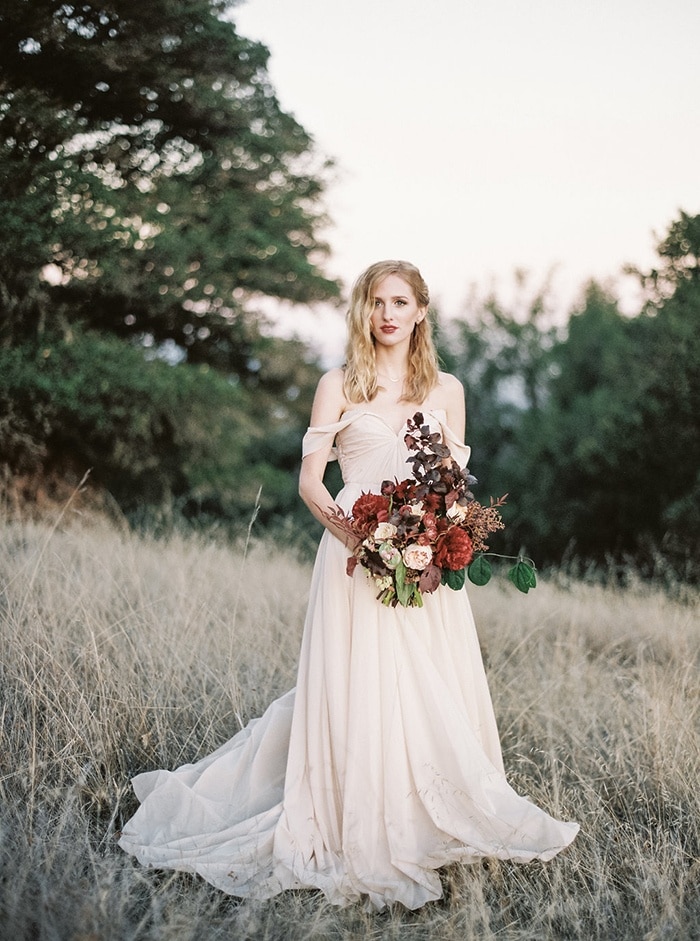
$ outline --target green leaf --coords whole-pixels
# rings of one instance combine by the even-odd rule
[[[413,583],[406,583],[406,567],[402,560],[395,570],[396,587],[396,591],[398,602],[403,606],[409,606],[411,597],[413,593]]]
[[[488,559],[482,555],[477,555],[467,569],[467,574],[470,581],[477,586],[481,586],[485,585],[490,581],[492,573],[492,566]]]
[[[508,572],[508,577],[520,592],[526,593],[532,588],[536,588],[536,578],[534,566],[520,559]]]
[[[443,570],[443,582],[450,588],[454,590],[460,590],[464,587],[466,575],[466,569],[463,568],[458,570]]]

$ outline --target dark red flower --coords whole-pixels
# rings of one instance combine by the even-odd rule
[[[434,512],[438,512],[444,508],[444,495],[430,491],[425,496],[423,499],[423,503],[425,508]]]
[[[371,493],[363,493],[355,502],[352,509],[352,516],[356,525],[365,536],[372,535],[379,522],[387,522],[389,515],[389,498],[385,496]]]
[[[436,539],[438,534],[437,520],[433,512],[426,512],[422,518],[422,523],[424,530],[430,541]]]
[[[397,482],[395,489],[395,498],[403,502],[412,502],[415,498],[415,494],[417,483],[415,480],[406,479],[400,482]]]
[[[472,540],[466,532],[457,526],[452,526],[438,537],[434,559],[435,564],[442,568],[455,571],[463,568],[471,562],[474,554],[474,550]]]

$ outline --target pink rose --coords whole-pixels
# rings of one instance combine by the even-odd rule
[[[403,559],[406,566],[414,570],[421,571],[432,562],[433,553],[431,547],[417,544],[411,544],[403,552]]]

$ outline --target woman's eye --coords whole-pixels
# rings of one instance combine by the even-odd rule
[[[395,302],[396,306],[402,307],[406,305],[407,302],[403,299],[398,298]]]
[[[374,306],[376,307],[380,307],[382,303],[380,299],[376,298],[375,298],[374,302]]]

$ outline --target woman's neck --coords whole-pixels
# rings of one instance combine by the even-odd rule
[[[403,354],[391,356],[385,353],[382,355],[377,355],[375,359],[375,366],[378,376],[394,382],[404,379],[408,371],[408,356]]]

